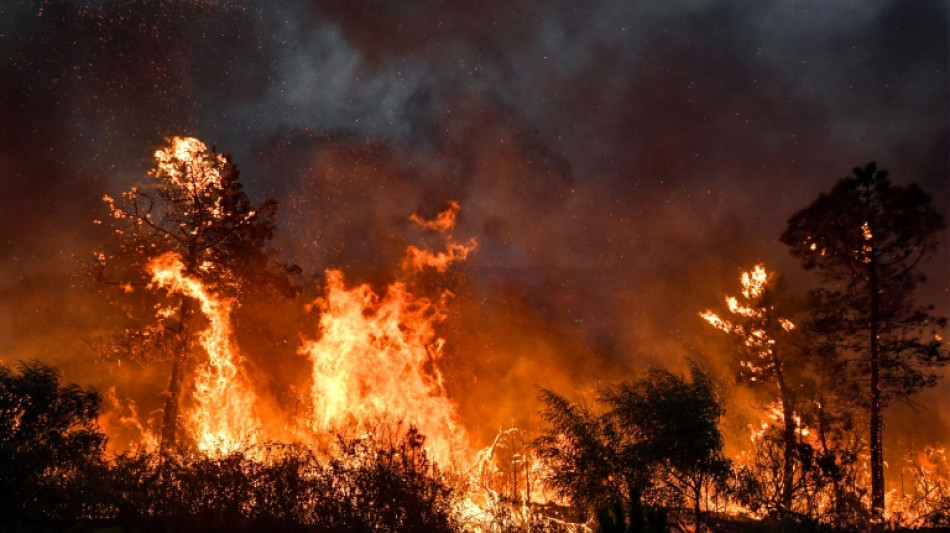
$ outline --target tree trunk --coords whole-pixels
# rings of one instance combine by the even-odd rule
[[[871,293],[870,328],[870,455],[871,481],[871,513],[872,521],[876,523],[882,523],[885,502],[883,461],[883,416],[882,409],[881,358],[878,341],[880,314],[879,287],[876,268],[873,261],[870,266],[869,287]]]
[[[160,450],[164,452],[172,450],[176,447],[179,424],[179,412],[181,392],[184,379],[184,375],[191,349],[191,342],[189,328],[192,312],[192,305],[188,299],[183,298],[180,304],[179,315],[179,324],[175,331],[176,343],[171,376],[165,400],[161,433]]]
[[[794,482],[794,464],[796,439],[795,434],[796,425],[794,419],[794,408],[781,371],[781,367],[776,365],[776,379],[780,394],[780,398],[783,415],[783,474],[781,503],[783,510],[790,511],[792,506]]]
[[[837,468],[837,459],[835,456],[833,468],[831,472],[833,487],[833,524],[836,529],[841,528],[844,499],[841,484],[841,478],[840,473]],[[827,456],[831,451],[828,445],[826,433],[826,419],[824,411],[825,400],[823,396],[819,396],[818,411],[818,433],[823,455]]]
[[[701,499],[702,495],[702,477],[694,487],[694,510],[695,532],[700,533],[702,529]]]

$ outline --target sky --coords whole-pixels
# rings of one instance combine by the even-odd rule
[[[98,0],[7,0],[0,4],[0,310],[3,361],[38,357],[59,364],[69,378],[106,387],[121,377],[165,383],[158,371],[90,365],[108,310],[83,295],[76,263],[98,247],[102,199],[147,180],[153,152],[172,135],[194,135],[233,157],[251,200],[276,199],[280,205],[274,246],[281,260],[300,265],[306,284],[319,284],[325,268],[340,268],[354,280],[384,280],[414,236],[411,213],[433,216],[453,199],[461,205],[457,237],[478,239],[479,247],[451,283],[458,296],[443,333],[450,342],[447,378],[466,418],[495,426],[526,419],[516,411],[484,412],[498,397],[508,406],[544,387],[584,393],[609,380],[658,364],[678,366],[688,357],[706,359],[725,376],[724,344],[696,314],[738,291],[738,273],[760,261],[787,277],[793,290],[805,291],[811,281],[778,240],[788,218],[856,167],[875,160],[899,184],[917,182],[945,216],[950,209],[950,38],[947,3],[939,1],[510,1]],[[920,397],[917,414],[893,417],[893,440],[947,438],[950,418],[945,385]],[[930,278],[918,296],[950,315],[950,242],[943,231],[939,251],[922,266]],[[900,428],[923,416],[942,421],[914,434]]]

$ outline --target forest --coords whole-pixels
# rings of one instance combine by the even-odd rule
[[[317,289],[302,287],[300,266],[282,262],[271,243],[280,209],[272,199],[255,204],[244,191],[239,170],[229,156],[193,137],[173,137],[158,150],[143,182],[114,197],[103,193],[101,246],[78,261],[76,284],[98,292],[122,313],[122,326],[97,340],[102,357],[154,372],[163,388],[160,408],[148,417],[114,394],[64,380],[61,371],[38,358],[3,363],[0,373],[0,531],[437,531],[757,532],[946,531],[950,526],[950,466],[943,447],[909,450],[903,464],[885,464],[887,417],[893,405],[910,402],[945,376],[950,355],[943,341],[948,322],[917,290],[926,280],[921,265],[935,254],[945,222],[928,193],[914,183],[898,184],[874,163],[861,164],[789,217],[780,239],[812,284],[803,294],[791,291],[784,276],[760,262],[736,271],[734,290],[694,312],[708,334],[729,346],[725,374],[699,350],[684,363],[619,374],[581,395],[542,383],[519,394],[535,397],[537,427],[502,427],[494,438],[481,443],[469,419],[464,421],[443,367],[447,351],[443,330],[469,256],[480,253],[480,240],[454,235],[466,205],[447,198],[437,214],[406,213],[405,223],[426,238],[405,247],[401,262],[383,282],[351,281],[352,272],[330,269]],[[254,325],[263,336],[303,313],[317,316],[317,327],[291,348],[307,373],[293,382],[264,383],[243,346],[241,329]],[[730,415],[723,395],[738,388],[753,394],[762,421],[739,454],[727,451],[722,425]],[[313,293],[304,311],[285,312]]]

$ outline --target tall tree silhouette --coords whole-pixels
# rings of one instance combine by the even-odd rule
[[[914,298],[914,288],[925,279],[918,267],[921,261],[936,249],[938,232],[944,227],[943,218],[931,205],[929,196],[916,185],[895,186],[873,162],[853,170],[853,175],[839,180],[829,192],[821,194],[807,207],[792,215],[781,238],[807,270],[814,270],[824,283],[815,292],[816,301],[810,325],[841,357],[842,368],[850,373],[852,384],[866,384],[864,391],[869,417],[872,520],[882,521],[884,508],[883,417],[887,404],[896,399],[906,399],[920,389],[935,384],[937,368],[950,362],[950,354],[943,349],[937,329],[947,326],[946,318],[934,316],[932,307],[918,305]]]
[[[152,179],[148,184],[129,189],[118,199],[104,197],[110,212],[106,222],[118,237],[118,244],[113,251],[96,253],[95,274],[101,280],[121,285],[127,292],[148,284],[144,266],[148,260],[163,253],[174,252],[181,256],[187,276],[199,279],[213,291],[235,296],[246,286],[263,282],[280,282],[280,271],[273,268],[273,252],[265,248],[274,231],[276,202],[269,200],[254,206],[243,191],[238,170],[229,158],[195,138],[172,137],[168,146],[155,152],[155,166],[149,173]],[[182,389],[193,340],[194,303],[189,298],[173,295],[174,301],[164,303],[171,311],[160,312],[159,325],[143,326],[135,334],[146,343],[160,344],[164,353],[171,352],[172,368],[164,406],[160,445],[165,448],[175,446]]]

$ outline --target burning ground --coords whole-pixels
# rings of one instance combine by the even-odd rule
[[[211,310],[230,309],[224,337],[240,355],[242,380],[254,393],[257,421],[334,420],[332,408],[306,401],[318,379],[313,369],[354,351],[328,335],[334,308],[386,330],[389,317],[412,296],[409,312],[425,315],[434,330],[413,329],[423,343],[443,339],[437,368],[425,368],[426,386],[449,398],[455,414],[447,415],[476,449],[490,444],[501,428],[538,429],[538,386],[576,398],[591,397],[600,386],[659,365],[685,372],[687,358],[701,359],[723,388],[727,455],[737,458],[766,414],[765,401],[732,380],[732,345],[697,315],[737,291],[738,274],[761,261],[784,276],[793,292],[803,294],[813,283],[778,240],[787,219],[855,165],[877,159],[897,183],[918,182],[945,216],[948,204],[947,7],[938,2],[874,2],[864,6],[698,2],[667,6],[605,2],[584,5],[524,2],[383,4],[367,2],[130,2],[13,1],[0,6],[0,107],[0,243],[0,331],[7,342],[2,361],[38,358],[62,368],[67,379],[106,390],[111,443],[122,449],[159,430],[170,369],[168,359],[127,357],[112,342],[165,291],[194,299],[201,294],[178,283],[135,286],[130,294],[88,280],[82,265],[113,236],[99,221],[110,215],[100,199],[148,182],[154,154],[174,136],[194,136],[231,155],[253,204],[275,198],[274,261],[300,267],[289,289],[231,304],[217,291],[204,292]],[[887,460],[896,466],[905,454],[946,445],[950,421],[947,379],[887,412]],[[922,266],[929,277],[917,297],[950,315],[950,245],[943,229],[938,252]],[[406,269],[408,246],[434,254],[473,242],[478,248],[443,272]],[[460,205],[451,242],[436,227],[450,200]]]

